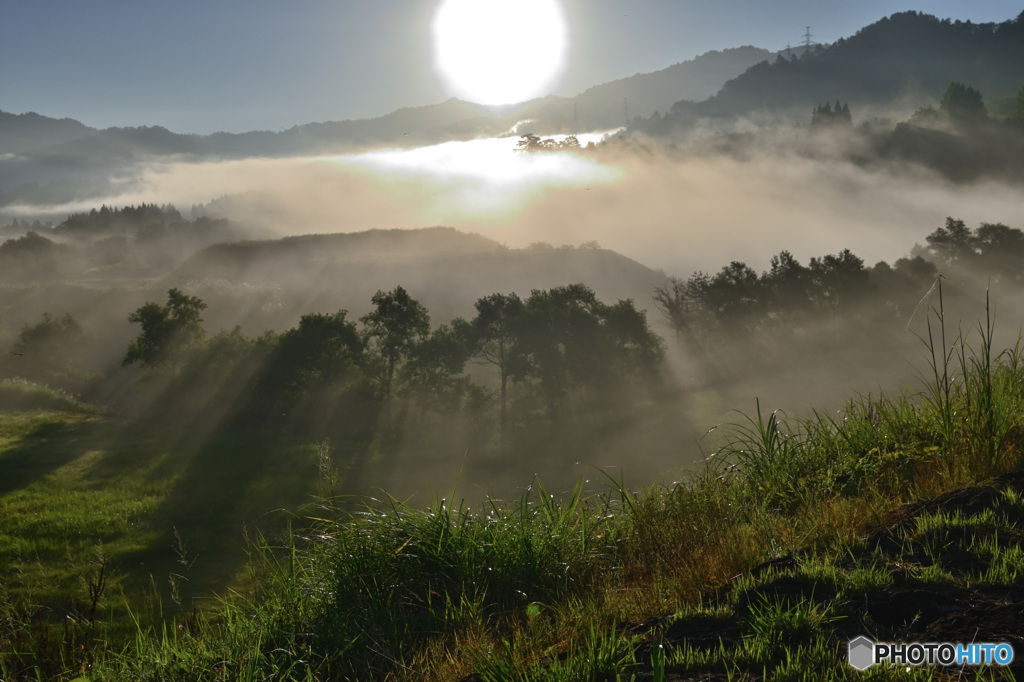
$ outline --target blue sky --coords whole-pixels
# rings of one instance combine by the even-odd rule
[[[14,113],[35,112],[54,117],[72,117],[94,127],[161,125],[176,131],[203,134],[216,131],[279,130],[307,122],[379,116],[401,107],[436,103],[448,97],[432,71],[429,26],[438,0],[0,0],[0,110]],[[599,83],[668,66],[711,50],[748,45],[777,49],[800,43],[807,24],[818,42],[831,42],[896,11],[915,10],[946,18],[984,22],[1012,20],[1024,6],[1001,0],[923,0],[839,2],[827,0],[562,0],[570,32],[568,63],[562,80],[552,91],[570,96]],[[511,17],[529,36],[529,17]]]

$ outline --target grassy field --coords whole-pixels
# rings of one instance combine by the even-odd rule
[[[1008,642],[1024,652],[1024,465],[1024,358],[1019,347],[999,354],[992,348],[990,322],[946,344],[937,331],[929,343],[931,370],[915,393],[854,399],[841,412],[790,420],[761,406],[726,429],[726,442],[689,481],[635,492],[610,477],[605,492],[553,496],[537,480],[519,500],[471,507],[456,494],[420,508],[387,498],[355,510],[333,504],[323,475],[332,472],[329,448],[272,443],[225,433],[213,439],[150,432],[86,410],[20,411],[0,418],[0,495],[4,604],[0,677],[9,680],[57,678],[174,680],[259,679],[615,680],[766,679],[1014,679],[1018,668],[913,668],[877,666],[861,674],[846,664],[846,642],[861,633],[880,641]],[[262,516],[282,498],[308,503],[315,492],[320,500],[302,508],[288,533],[284,516]],[[239,528],[245,519],[264,519],[265,536],[250,528],[248,544]],[[219,591],[222,597],[196,609],[193,597]]]
[[[18,386],[17,391],[47,408],[0,411],[0,519],[0,556],[3,658],[1,679],[59,676],[62,667],[78,667],[92,660],[95,643],[125,642],[135,636],[141,623],[156,627],[168,617],[182,617],[219,606],[218,595],[245,588],[249,580],[246,533],[273,535],[285,531],[291,517],[281,507],[298,508],[320,490],[315,452],[312,447],[233,433],[201,438],[125,423],[82,405],[60,403],[37,387]],[[32,665],[11,665],[12,658]]]

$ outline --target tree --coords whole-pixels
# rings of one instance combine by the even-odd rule
[[[553,420],[559,417],[570,397],[580,393],[603,400],[619,396],[624,388],[637,380],[649,379],[653,370],[660,365],[664,353],[661,340],[648,329],[644,313],[637,311],[632,301],[620,301],[610,306],[599,301],[594,292],[582,283],[544,290],[534,290],[524,304],[516,325],[515,342],[509,359],[513,379],[517,381],[536,379],[546,402],[549,415]]]
[[[466,321],[457,319],[450,325],[441,325],[425,339],[413,347],[402,371],[405,376],[405,385],[419,396],[422,410],[432,407],[438,412],[442,408],[453,409],[458,407],[462,397],[469,385],[469,380],[463,374],[470,352],[464,332]]]
[[[948,264],[969,262],[976,255],[975,248],[975,238],[963,220],[947,217],[944,227],[938,228],[926,237],[931,252]]]
[[[770,296],[770,306],[774,311],[789,313],[808,310],[811,302],[811,290],[813,286],[810,270],[801,264],[787,249],[770,259],[770,270],[761,278]]]
[[[347,319],[347,311],[340,310],[332,315],[315,313],[302,316],[298,326],[282,334],[268,364],[268,380],[276,375],[276,379],[271,382],[276,390],[283,393],[292,390],[308,391],[318,389],[336,382],[362,364],[365,344],[354,323]]]
[[[195,348],[201,343],[204,336],[201,313],[208,305],[199,298],[186,295],[176,288],[168,290],[168,303],[163,306],[153,302],[148,302],[128,316],[129,321],[143,327],[140,335],[130,343],[122,364],[126,366],[138,362],[145,367],[154,369],[166,364],[182,354]]]
[[[811,258],[808,269],[818,305],[826,308],[839,309],[861,300],[867,294],[870,284],[870,276],[864,265],[863,260],[855,255],[848,248],[835,255],[830,254],[819,258]]]
[[[1019,282],[1024,275],[1024,232],[1001,223],[982,223],[974,232],[972,244],[977,254],[975,260],[977,265],[985,269],[985,274],[993,274]]]
[[[685,282],[677,278],[670,278],[670,287],[656,287],[654,298],[655,304],[675,332],[678,340],[686,339],[703,347],[709,341],[711,328],[717,323],[715,312],[711,310],[709,295],[712,280],[709,274],[702,272],[696,272]]]
[[[542,139],[536,135],[528,133],[520,136],[519,142],[517,142],[516,151],[536,152],[539,151],[552,151],[560,147],[552,138]]]
[[[12,349],[19,361],[17,370],[19,375],[29,379],[52,383],[60,383],[70,378],[78,371],[84,356],[89,338],[79,323],[68,313],[57,319],[48,313],[44,313],[41,321],[35,325],[23,327]]]
[[[686,282],[676,277],[670,277],[668,286],[659,286],[655,288],[654,299],[655,306],[662,314],[665,320],[673,329],[679,341],[684,337],[688,328],[692,304]]]
[[[600,323],[595,313],[600,304],[592,290],[580,283],[544,291],[535,289],[526,301],[518,326],[512,357],[512,377],[519,381],[534,377],[538,380],[546,401],[549,415],[553,420],[558,418],[576,380],[582,376],[581,368],[590,366],[594,348],[600,333]]]
[[[377,291],[371,300],[375,307],[374,311],[361,318],[367,339],[380,355],[383,365],[378,378],[386,402],[390,402],[396,371],[409,356],[416,345],[426,339],[430,331],[429,314],[423,305],[411,297],[403,287],[399,286],[389,292]]]
[[[564,150],[579,150],[581,146],[578,139],[575,135],[568,135],[558,144],[558,148]]]
[[[1024,123],[1024,86],[1022,86],[1017,93],[1013,103],[1013,107],[1009,116],[1010,120],[1020,123]]]
[[[981,93],[977,90],[958,82],[952,82],[945,91],[940,102],[940,110],[947,113],[952,119],[962,122],[987,118],[987,113]]]
[[[657,380],[659,369],[664,359],[664,344],[661,338],[652,332],[647,323],[645,311],[638,310],[632,300],[626,299],[602,307],[601,313],[607,344],[605,351],[615,371],[614,379],[616,384],[629,379],[642,377],[652,381]]]
[[[835,126],[852,126],[852,119],[849,108],[847,104],[841,103],[837,100],[834,107],[827,102],[823,105],[819,105],[813,110],[812,114],[811,125],[812,129],[831,128]]]
[[[750,324],[756,316],[752,315],[762,308],[760,304],[763,292],[763,287],[756,272],[744,263],[733,260],[729,265],[722,268],[720,272],[710,279],[703,293],[706,305],[722,323],[733,326],[744,326]]]
[[[509,294],[494,294],[478,299],[475,304],[477,315],[469,324],[468,331],[470,339],[471,356],[498,368],[500,379],[500,418],[503,429],[507,423],[507,384],[512,372],[511,353],[516,333],[516,326],[520,319],[523,311],[523,302],[516,293]]]
[[[291,428],[329,428],[354,434],[371,432],[375,428],[378,400],[370,383],[363,372],[366,343],[355,324],[347,319],[347,311],[340,310],[333,314],[312,313],[302,316],[298,326],[266,341],[271,348],[255,378],[247,407],[248,415],[264,423],[283,420]]]
[[[50,278],[57,277],[61,271],[66,269],[69,264],[68,258],[74,251],[71,247],[55,242],[32,230],[21,237],[4,241],[0,246],[0,279]]]

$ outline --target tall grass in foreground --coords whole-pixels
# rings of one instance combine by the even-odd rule
[[[100,679],[456,679],[495,680],[664,679],[669,672],[788,679],[846,678],[849,674],[839,645],[859,621],[850,606],[833,606],[823,595],[800,606],[762,592],[759,579],[746,575],[755,564],[810,548],[813,558],[801,570],[833,587],[833,599],[859,602],[893,580],[884,569],[846,565],[858,546],[857,537],[896,506],[1020,467],[1019,447],[1024,435],[1024,376],[1019,347],[993,355],[991,316],[977,328],[979,339],[961,333],[947,346],[940,302],[936,315],[941,347],[929,333],[930,376],[921,392],[854,398],[840,413],[793,420],[761,408],[731,429],[727,443],[687,482],[634,493],[613,485],[606,494],[585,496],[580,488],[556,498],[536,482],[519,500],[476,508],[443,500],[418,510],[389,497],[353,514],[330,507],[305,514],[282,548],[259,542],[252,549],[253,592],[228,598],[216,616],[193,616],[152,631],[140,625],[136,641],[123,651],[102,647],[86,672]],[[978,581],[1017,580],[1021,564],[1019,549],[971,545],[971,551],[998,557]],[[672,623],[695,623],[705,632],[724,632],[713,647],[671,644]],[[935,672],[876,669],[870,679],[933,679]],[[31,670],[13,671],[8,654],[0,678],[32,678]],[[943,575],[936,546],[926,545],[937,561],[923,573]],[[662,620],[665,627],[639,628],[647,619]],[[733,596],[716,598],[727,585]],[[1003,504],[1020,506],[1012,495]]]

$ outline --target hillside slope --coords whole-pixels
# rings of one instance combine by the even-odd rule
[[[650,308],[654,289],[666,283],[667,277],[613,251],[596,248],[550,248],[509,249],[487,238],[442,227],[407,230],[373,230],[360,233],[298,236],[275,240],[218,244],[199,251],[163,280],[164,287],[187,285],[212,304],[210,318],[225,319],[256,331],[290,325],[304,312],[346,309],[357,315],[368,311],[373,293],[402,285],[428,308],[437,322],[471,314],[476,299],[494,293],[517,293],[525,298],[533,290],[581,282],[591,287],[602,300],[634,299],[640,308]],[[275,304],[238,308],[236,296],[247,288],[271,296]]]
[[[718,94],[702,102],[679,101],[665,118],[644,127],[650,131],[661,132],[684,126],[699,118],[742,117],[762,110],[795,117],[804,122],[815,105],[839,99],[856,109],[898,106],[901,100],[920,104],[937,101],[951,81],[962,82],[980,90],[987,97],[1004,97],[1016,92],[1024,83],[1024,15],[995,25],[945,20],[912,11],[889,16],[830,46],[819,46],[790,60],[781,55],[773,62],[763,61],[724,85]]]

